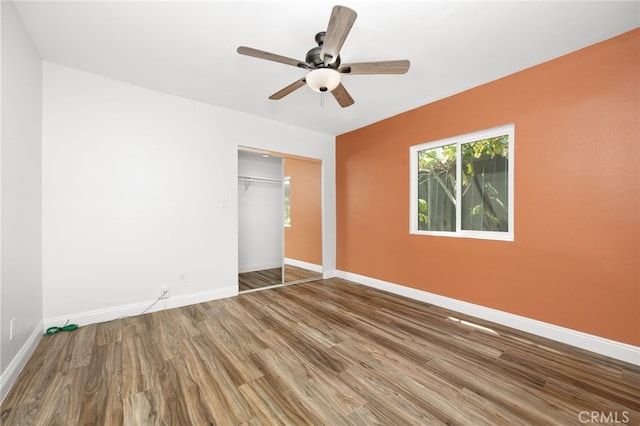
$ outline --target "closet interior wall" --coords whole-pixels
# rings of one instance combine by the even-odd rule
[[[259,154],[243,151],[239,151],[238,158],[238,223],[239,227],[238,268],[240,273],[278,268],[282,268],[284,255],[283,248],[283,192],[282,185],[283,159],[275,156],[264,157]]]

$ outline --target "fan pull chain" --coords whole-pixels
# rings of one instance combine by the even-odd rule
[[[320,105],[323,110],[324,108],[324,92],[321,92],[320,94],[321,96],[320,101]]]

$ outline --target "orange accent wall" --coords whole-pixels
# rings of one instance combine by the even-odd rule
[[[640,30],[636,30],[456,95],[337,137],[337,269],[367,276],[527,317],[629,344],[640,345]],[[515,242],[510,242],[409,235],[409,146],[484,129],[515,122]]]
[[[284,158],[284,176],[291,176],[290,197],[291,227],[285,227],[285,257],[318,265],[322,265],[322,232],[321,209],[321,162],[303,160],[291,158]]]

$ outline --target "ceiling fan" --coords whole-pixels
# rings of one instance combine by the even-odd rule
[[[316,34],[315,39],[318,46],[311,49],[306,54],[305,61],[298,60],[256,49],[243,46],[238,47],[237,52],[240,54],[281,63],[308,70],[307,75],[271,95],[269,99],[276,100],[281,99],[306,84],[313,90],[320,93],[331,92],[341,107],[348,107],[355,102],[341,82],[341,74],[403,74],[408,71],[410,64],[409,60],[399,60],[341,64],[340,51],[357,17],[355,10],[338,5],[333,8],[328,25],[327,30]]]

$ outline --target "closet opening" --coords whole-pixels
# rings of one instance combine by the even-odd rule
[[[249,148],[240,147],[238,151],[238,272],[239,293],[243,293],[321,279],[323,274],[322,253],[322,161],[315,159]]]

